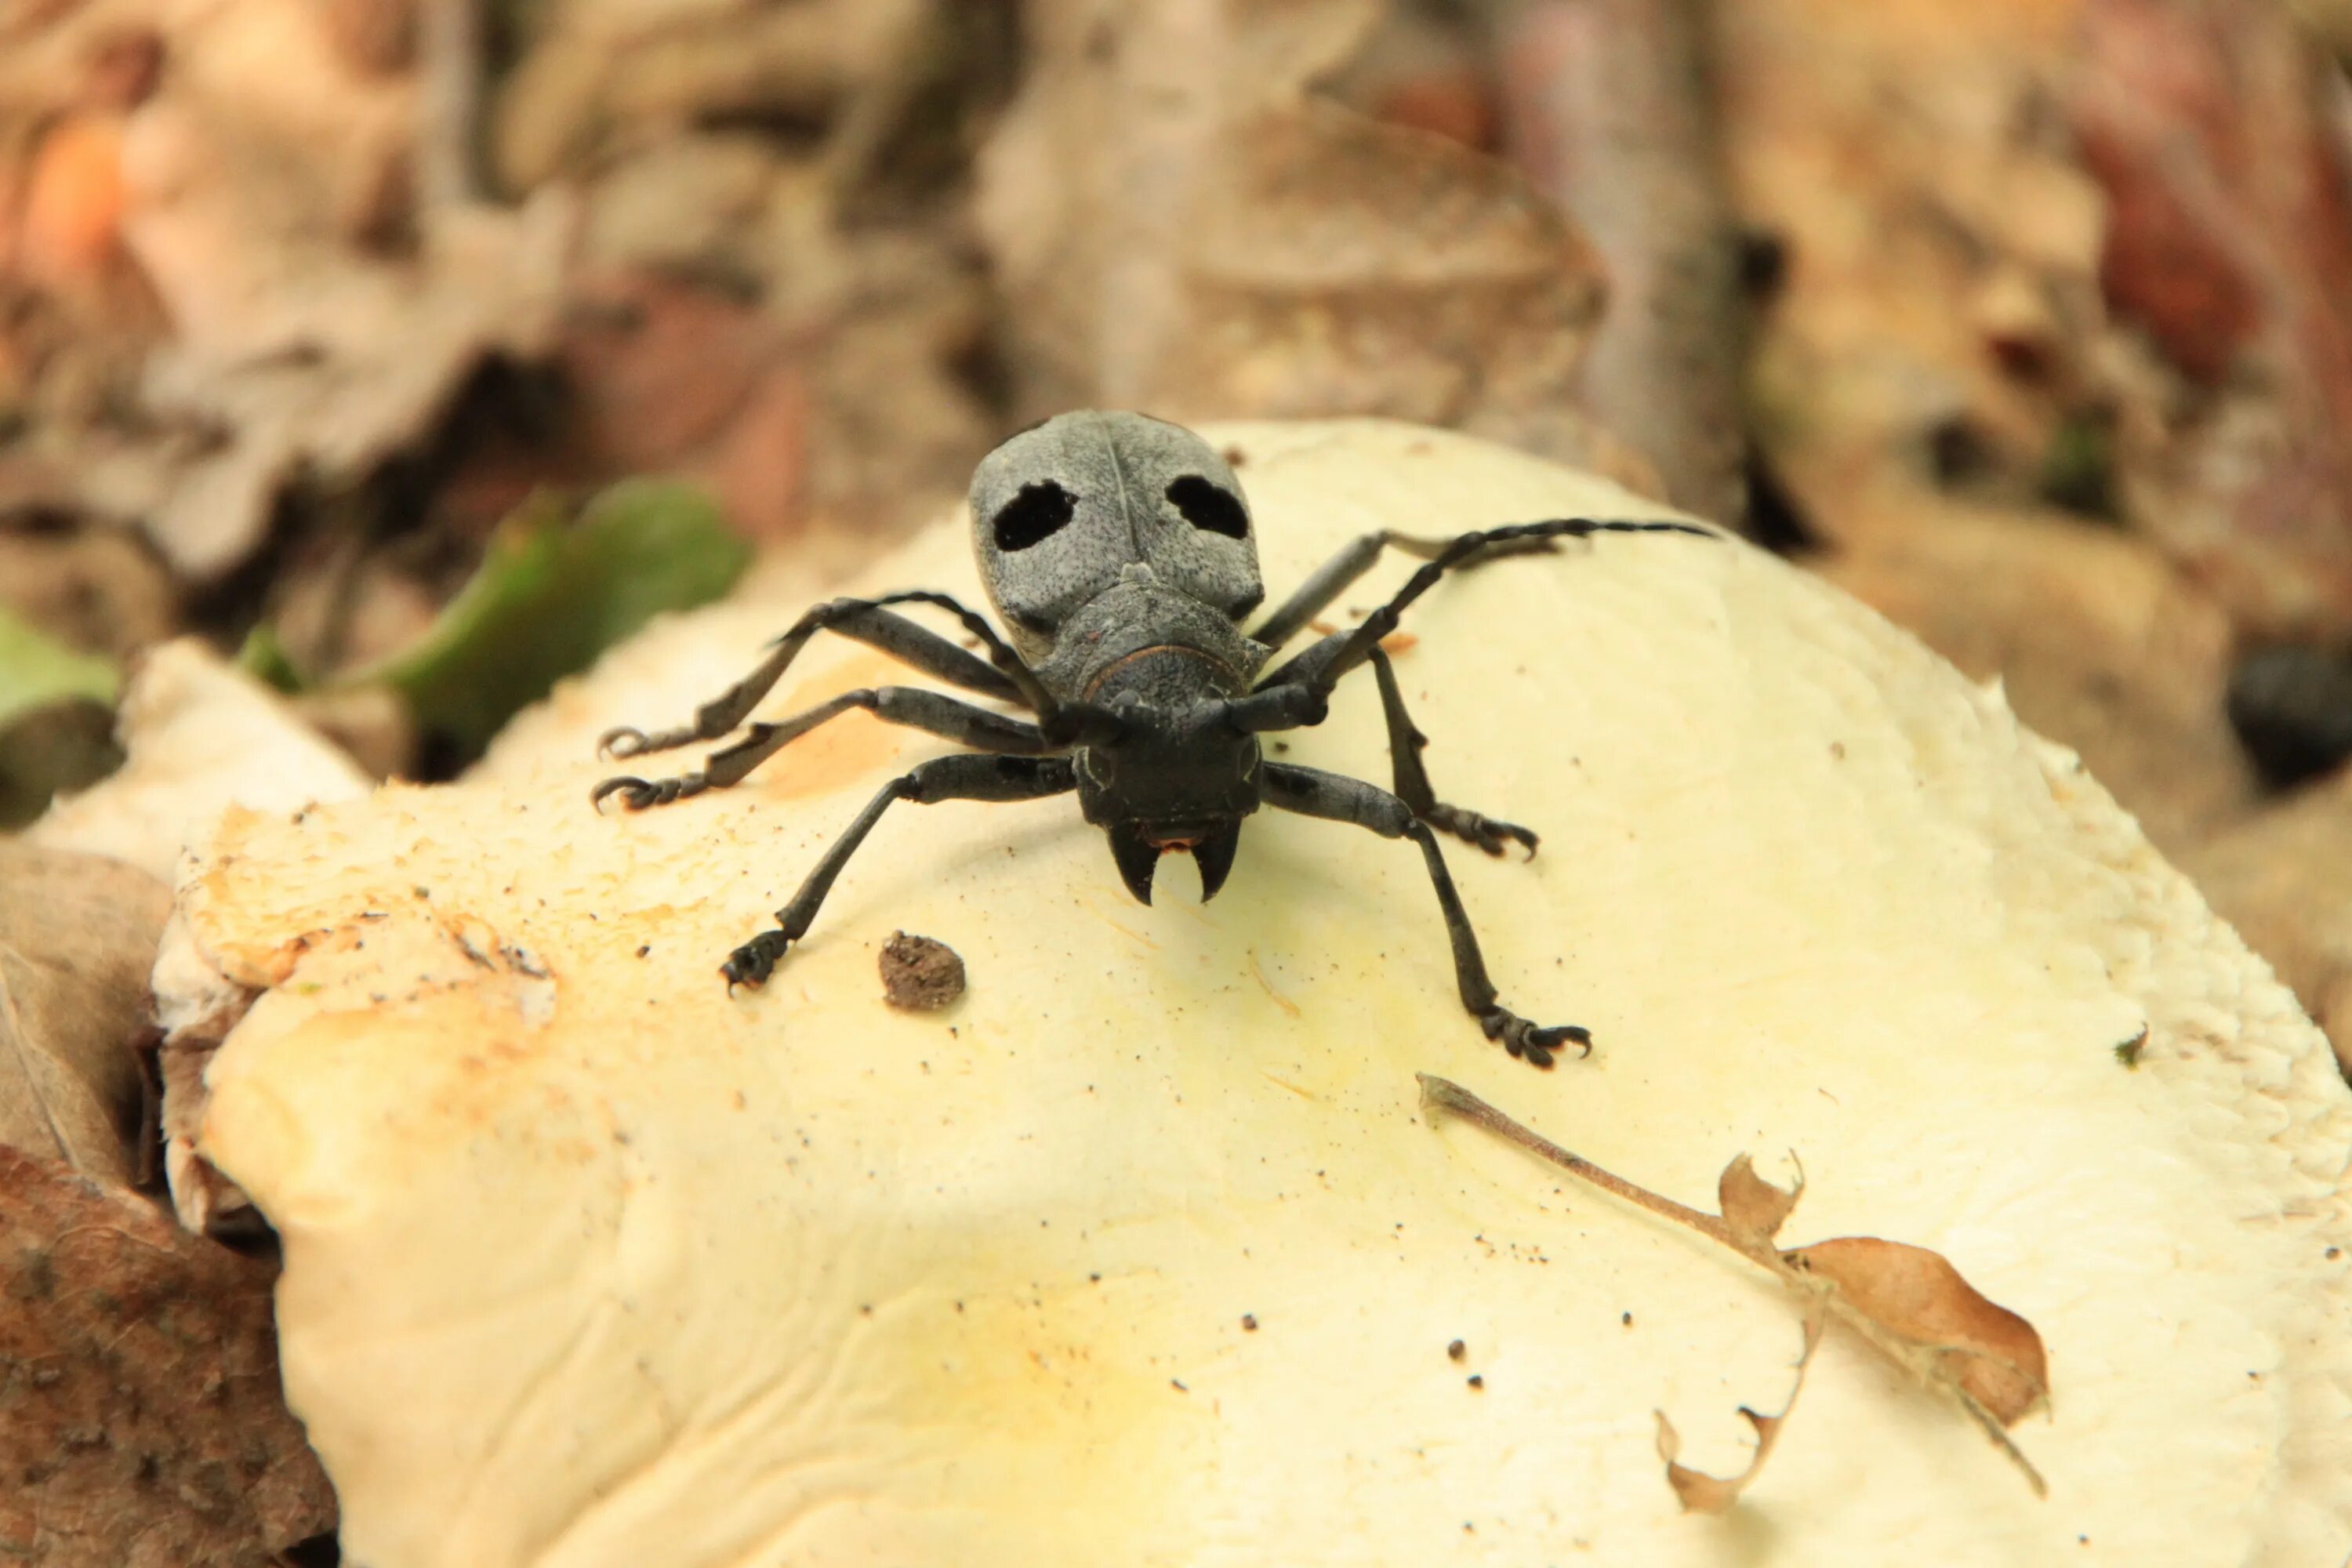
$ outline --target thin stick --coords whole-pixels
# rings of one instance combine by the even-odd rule
[[[1585,1181],[1629,1203],[1697,1231],[1780,1275],[1789,1272],[1769,1247],[1760,1252],[1718,1216],[1693,1209],[1630,1182],[1548,1140],[1450,1079],[1417,1073],[1423,1106],[1457,1117],[1505,1141],[1523,1147]]]

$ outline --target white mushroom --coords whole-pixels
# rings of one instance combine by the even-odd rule
[[[728,995],[717,974],[888,772],[937,743],[850,715],[793,744],[741,786],[632,816],[591,814],[596,731],[685,719],[802,606],[737,603],[657,628],[525,721],[474,780],[278,816],[234,815],[180,895],[191,931],[224,976],[267,989],[215,1058],[204,1147],[283,1234],[280,1324],[289,1393],[340,1489],[348,1559],[369,1568],[754,1563],[2338,1563],[2352,1547],[2352,1230],[2345,1192],[2352,1099],[2296,1005],[2066,752],[2021,730],[2002,702],[1840,594],[1746,546],[1670,536],[1616,536],[1460,574],[1413,607],[1398,665],[1440,795],[1538,828],[1533,863],[1448,850],[1505,999],[1536,1017],[1591,1026],[1598,1052],[1539,1074],[1486,1042],[1457,1003],[1437,913],[1412,847],[1300,817],[1253,817],[1226,890],[1203,909],[1171,866],[1154,908],[1136,906],[1071,802],[897,808],[763,993]],[[1786,1297],[1750,1270],[1462,1124],[1427,1124],[1414,1073],[1455,1079],[1557,1141],[1668,1194],[1701,1202],[1735,1152],[1812,1180],[1785,1239],[1866,1233],[1933,1247],[2042,1332],[2054,1408],[2017,1431],[2050,1486],[2040,1500],[1955,1411],[1832,1331],[1770,1466],[1728,1521],[1682,1515],[1661,1474],[1654,1410],[1672,1415],[1689,1465],[1731,1474],[1750,1438],[1734,1406],[1780,1407],[1799,1337]],[[1276,592],[1357,533],[1656,510],[1601,482],[1468,439],[1379,422],[1230,426]],[[900,929],[954,948],[970,991],[943,1013],[886,1006],[875,958]],[[1288,755],[1385,781],[1376,692],[1361,676]],[[875,587],[974,585],[963,530],[944,524],[866,575]],[[887,677],[878,654],[820,638],[770,710]]]

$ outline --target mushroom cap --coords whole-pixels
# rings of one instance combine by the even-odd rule
[[[1538,829],[1533,862],[1446,848],[1504,1001],[1539,1022],[1590,1026],[1600,1048],[1546,1075],[1506,1058],[1462,1011],[1420,856],[1349,826],[1261,813],[1215,905],[1198,907],[1171,866],[1155,907],[1136,907],[1072,802],[894,807],[764,992],[730,996],[717,974],[880,783],[940,743],[852,714],[804,737],[738,787],[628,817],[589,811],[600,730],[674,722],[736,678],[802,605],[745,599],[659,625],[518,722],[473,778],[283,815],[235,814],[182,877],[181,913],[221,974],[266,990],[215,1058],[203,1147],[279,1228],[285,1383],[341,1496],[345,1552],[373,1568],[626,1563],[1624,1563],[2339,1562],[2352,1547],[2352,1352],[2346,1173],[2352,1098],[2297,1005],[2066,752],[2023,731],[2000,700],[1843,595],[1744,544],[1624,535],[1460,573],[1413,605],[1396,666],[1441,796]],[[1727,1521],[1680,1515],[1654,1448],[1654,1410],[1673,1416],[1687,1464],[1728,1474],[1752,1440],[1734,1407],[1780,1408],[1797,1347],[1797,1312],[1754,1271],[1459,1123],[1428,1124],[1414,1073],[1457,1079],[1557,1142],[1665,1194],[1701,1202],[1735,1152],[1812,1183],[1783,1240],[1871,1234],[1934,1248],[2043,1336],[2054,1406],[2016,1432],[2051,1485],[2039,1500],[1952,1406],[1832,1331],[1769,1468]],[[1659,510],[1602,481],[1471,439],[1379,421],[1213,427],[1248,490],[1275,595],[1360,533]],[[1386,781],[1377,691],[1358,676],[1286,758]],[[954,948],[970,989],[940,1014],[887,1006],[875,955],[901,929]],[[965,526],[946,521],[864,575],[866,586],[977,588]],[[820,637],[762,712],[899,676],[871,649]],[[1373,605],[1412,563],[1389,561],[1332,610]]]

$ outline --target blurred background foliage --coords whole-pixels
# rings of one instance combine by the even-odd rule
[[[1011,428],[1073,405],[1138,405],[1173,418],[1376,413],[1457,426],[1591,468],[1740,526],[1907,625],[2085,759],[2352,1047],[2352,8],[2323,0],[26,0],[0,15],[0,807],[16,823],[120,763],[108,706],[159,643],[192,637],[289,697],[299,717],[377,776],[449,777],[519,709],[652,615],[720,595],[754,557],[845,571],[953,500],[977,457]]]

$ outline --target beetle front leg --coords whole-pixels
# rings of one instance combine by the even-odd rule
[[[620,794],[627,809],[640,810],[734,784],[790,742],[844,712],[859,708],[887,722],[917,728],[988,752],[1034,754],[1059,749],[1035,725],[919,688],[884,687],[852,690],[781,721],[755,724],[744,739],[709,756],[702,770],[654,781],[625,774],[603,781],[592,792],[592,803],[599,805],[607,795]]]
[[[1076,768],[1068,758],[961,753],[926,761],[883,786],[845,832],[838,837],[776,917],[778,927],[739,946],[720,968],[731,990],[738,984],[754,988],[763,984],[787,949],[805,933],[842,869],[894,801],[904,800],[924,805],[948,800],[1012,802],[1045,798],[1076,789]]]
[[[1360,780],[1291,764],[1267,763],[1263,766],[1261,788],[1264,804],[1297,814],[1354,824],[1390,838],[1409,837],[1420,847],[1441,908],[1452,949],[1459,994],[1465,1008],[1477,1018],[1486,1037],[1500,1042],[1510,1054],[1543,1069],[1553,1066],[1555,1050],[1572,1044],[1589,1056],[1592,1044],[1589,1031],[1578,1026],[1540,1026],[1500,1005],[1475,935],[1432,830],[1400,796]]]
[[[1394,790],[1420,820],[1476,846],[1492,857],[1503,854],[1506,838],[1520,843],[1532,859],[1539,839],[1533,830],[1437,800],[1420,755],[1428,741],[1410,721],[1389,656],[1376,646],[1369,654],[1379,686],[1393,765]]]
[[[698,709],[691,724],[650,733],[625,725],[606,731],[599,741],[599,754],[627,759],[722,737],[738,727],[781,679],[817,632],[827,631],[861,642],[928,674],[995,699],[1024,701],[1024,687],[1007,673],[887,607],[898,602],[932,602],[936,599],[899,594],[877,599],[838,598],[813,607],[774,642],[760,665],[729,689]],[[959,616],[971,614],[955,605]]]

